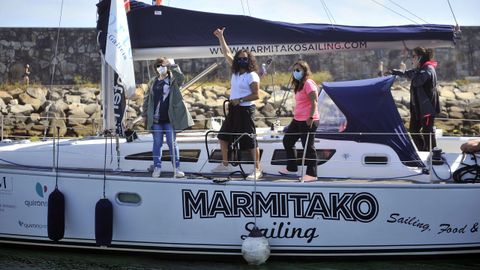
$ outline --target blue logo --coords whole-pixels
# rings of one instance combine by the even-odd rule
[[[38,182],[36,184],[36,191],[37,195],[41,197],[42,198],[44,198],[44,196],[48,189],[46,185],[43,185]]]

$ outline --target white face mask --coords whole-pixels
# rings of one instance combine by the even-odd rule
[[[165,75],[167,73],[168,69],[168,68],[163,66],[159,66],[157,69],[157,70],[160,75]]]

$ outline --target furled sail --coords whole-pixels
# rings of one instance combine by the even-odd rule
[[[138,2],[132,1],[131,11],[127,14],[134,60],[146,60],[156,58],[160,55],[173,58],[197,58],[220,57],[221,53],[217,40],[212,33],[217,28],[225,26],[228,30],[224,33],[233,52],[241,48],[247,48],[259,55],[309,54],[326,52],[374,49],[379,48],[401,49],[406,48],[411,49],[417,46],[434,47],[453,47],[456,37],[453,25],[435,25],[431,24],[375,27],[334,25],[330,24],[297,24],[265,20],[247,16],[218,14],[180,9],[166,6],[152,6]],[[98,6],[99,19],[96,29],[103,30],[108,20],[109,1],[102,1]],[[100,40],[104,41],[105,37],[100,36]]]

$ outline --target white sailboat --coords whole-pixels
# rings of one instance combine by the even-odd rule
[[[277,173],[286,163],[281,131],[258,130],[257,138],[261,153],[260,159],[264,177],[248,182],[239,174],[228,175],[210,173],[221,159],[215,134],[209,131],[183,132],[178,138],[182,168],[186,173],[186,178],[176,178],[170,162],[164,162],[162,178],[152,178],[147,169],[151,163],[151,137],[143,136],[131,143],[122,138],[115,142],[107,137],[4,144],[0,146],[0,242],[30,245],[184,254],[240,255],[242,243],[256,226],[269,241],[272,256],[351,256],[460,254],[480,252],[480,216],[476,207],[480,202],[480,184],[475,182],[466,184],[455,181],[451,173],[475,163],[472,155],[465,156],[457,152],[417,152],[403,125],[389,90],[395,77],[380,78],[338,83],[326,83],[318,107],[330,109],[324,111],[324,124],[317,133],[315,142],[318,155],[318,180],[313,182],[299,182],[297,177],[283,177]],[[311,54],[341,44],[365,43],[369,49],[378,46],[415,46],[420,44],[430,46],[453,46],[454,27],[429,25],[416,28],[411,26],[372,29],[360,29],[343,26],[282,25],[249,17],[191,12],[162,6],[144,6],[130,12],[128,16],[134,59],[151,59],[161,55],[178,58],[212,52],[213,46],[198,29],[211,31],[221,20],[233,30],[238,25],[255,25],[262,31],[273,31],[274,38],[280,30],[305,31],[294,40],[284,40],[284,35],[272,41],[259,39],[266,33],[257,33],[250,37],[231,38],[232,46],[293,50],[312,47]],[[167,44],[163,46],[148,47],[146,37],[153,37],[152,28],[140,27],[140,23],[161,23],[176,17],[188,22],[187,14],[194,16],[197,46]],[[349,101],[336,96],[339,90],[353,101],[361,95],[371,103],[340,110],[338,104]],[[96,210],[98,199],[107,199],[112,205],[111,219]],[[253,169],[252,161],[243,154],[236,167],[247,172]],[[65,196],[63,205],[55,205],[48,199],[56,188]],[[347,129],[340,132],[334,115],[343,115],[347,122]],[[321,40],[323,30],[339,31],[333,39]],[[108,0],[99,3],[100,29],[103,16]],[[466,138],[448,142],[457,149]],[[478,179],[474,172],[465,174],[463,179]],[[376,124],[386,119],[390,123],[386,129]],[[53,216],[53,211],[63,207],[63,216]],[[372,91],[359,92],[365,85]],[[183,29],[180,22],[176,26],[180,33]],[[164,160],[169,161],[170,157],[164,154]]]

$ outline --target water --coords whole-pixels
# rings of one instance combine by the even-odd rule
[[[327,260],[319,258],[314,261],[301,261],[294,258],[285,259],[271,258],[266,264],[259,266],[248,266],[241,258],[221,261],[186,258],[176,258],[179,256],[167,255],[160,256],[152,254],[142,255],[137,254],[99,253],[70,250],[62,250],[39,248],[26,248],[1,245],[0,250],[0,270],[14,270],[18,269],[25,270],[98,270],[102,269],[117,270],[136,270],[159,269],[163,270],[172,269],[178,270],[207,269],[281,269],[295,270],[308,269],[337,270],[347,270],[357,269],[364,270],[397,269],[407,270],[411,269],[430,270],[451,270],[480,269],[480,256],[415,259],[409,258],[381,259],[357,259]]]

